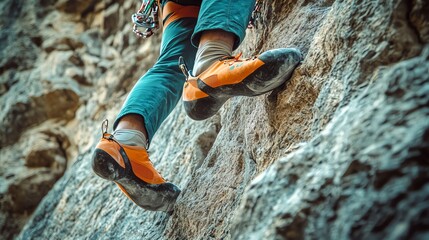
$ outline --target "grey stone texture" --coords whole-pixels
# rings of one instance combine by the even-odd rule
[[[2,238],[35,239],[429,239],[429,16],[429,2],[424,0],[346,0],[282,0],[264,1],[254,29],[248,30],[246,40],[237,51],[249,56],[277,47],[295,47],[303,50],[304,60],[287,83],[273,92],[255,98],[237,97],[229,100],[214,117],[203,121],[193,121],[187,117],[180,103],[164,123],[151,143],[150,154],[156,167],[164,176],[182,189],[173,213],[151,212],[139,208],[126,198],[115,185],[98,177],[91,171],[90,162],[92,150],[101,135],[101,122],[107,118],[112,123],[132,85],[155,61],[159,51],[160,33],[146,40],[139,39],[131,33],[130,15],[138,8],[139,1],[94,1],[8,0],[0,3],[1,42],[0,75],[0,164],[5,167],[0,168],[0,229]]]

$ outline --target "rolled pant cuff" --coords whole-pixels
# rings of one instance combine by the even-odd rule
[[[249,20],[250,20],[251,14],[255,4],[255,0],[242,0],[238,1],[228,0],[219,0],[215,1],[203,1],[201,6],[197,24],[191,38],[192,44],[196,47],[198,47],[202,32],[205,31],[218,29],[235,34],[236,38],[234,43],[233,50],[235,50],[241,43],[244,39]]]

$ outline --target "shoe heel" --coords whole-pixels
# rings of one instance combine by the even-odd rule
[[[102,178],[107,179],[105,180],[115,181],[120,179],[124,177],[125,175],[125,171],[109,154],[104,151],[100,149],[96,149],[94,152],[92,159],[92,168],[95,173]]]
[[[222,106],[228,99],[227,97],[221,97],[215,98],[210,96],[192,101],[183,101],[185,111],[190,118],[194,120],[203,120],[215,115]]]

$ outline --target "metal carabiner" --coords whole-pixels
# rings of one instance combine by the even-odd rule
[[[190,70],[188,68],[185,62],[183,57],[181,56],[179,57],[179,61],[178,63],[179,67],[184,75],[185,75],[186,79],[187,82],[189,78],[189,77],[193,75],[192,74]]]
[[[108,119],[105,119],[102,123],[101,127],[102,133],[103,138],[106,133],[107,135],[108,127]]]
[[[158,5],[156,0],[142,0],[142,4],[137,13],[134,13],[131,17],[133,23],[134,23],[133,27],[133,31],[137,36],[145,38],[152,36],[155,31],[159,28],[158,9]],[[138,29],[140,28],[147,28],[143,32]]]

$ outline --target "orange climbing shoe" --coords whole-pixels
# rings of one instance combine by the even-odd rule
[[[125,195],[129,198],[136,204],[141,207],[148,210],[157,211],[171,212],[177,198],[180,193],[180,189],[172,183],[166,182],[162,176],[154,168],[144,147],[123,145],[117,142],[112,135],[104,131],[101,139],[95,149],[92,159],[92,168],[97,175],[105,179],[115,182]],[[107,126],[104,127],[107,131]]]
[[[241,59],[241,53],[235,57],[226,57],[215,62],[207,69],[198,76],[192,76],[183,61],[183,59],[179,60],[179,65],[187,79],[183,91],[183,100],[186,112],[193,120],[202,120],[207,118],[213,116],[228,99],[234,96],[257,96],[266,93],[280,86],[288,80],[297,66],[302,60],[302,56],[299,50],[292,48],[281,48],[267,51],[258,56],[248,59]]]

